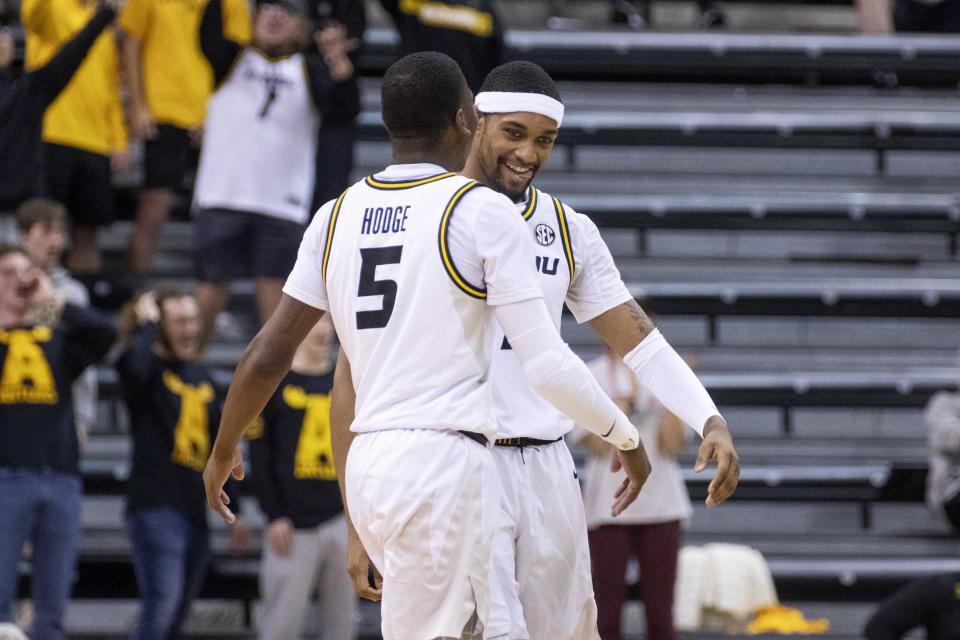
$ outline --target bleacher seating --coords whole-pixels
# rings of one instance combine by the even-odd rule
[[[960,229],[960,117],[955,88],[960,72],[960,40],[944,37],[771,36],[728,34],[574,33],[519,31],[508,34],[509,55],[535,60],[559,77],[568,112],[558,149],[537,183],[598,222],[635,296],[654,299],[664,333],[682,351],[697,356],[700,375],[735,430],[743,465],[742,484],[734,501],[709,513],[702,505],[707,479],[692,472],[692,449],[682,456],[687,484],[697,504],[686,543],[733,542],[752,545],[767,556],[782,599],[834,618],[839,636],[856,637],[872,602],[906,580],[933,571],[960,570],[954,540],[921,503],[926,460],[922,407],[935,391],[956,388],[956,321],[960,316],[957,258]],[[130,621],[135,591],[122,524],[122,484],[128,472],[129,446],[124,413],[118,406],[116,373],[101,367],[103,421],[84,452],[84,539],[71,624],[79,637],[120,637]],[[215,558],[200,608],[218,612],[219,635],[195,626],[192,637],[247,637],[256,590],[258,514],[252,506],[255,548],[239,558],[230,554],[223,527],[215,528]],[[378,80],[365,77],[357,178],[388,162],[389,151],[378,115]],[[192,260],[184,197],[178,221],[167,226],[155,278],[190,279]],[[365,74],[377,76],[394,57],[395,34],[372,28],[361,63]],[[234,284],[230,309],[246,333],[255,326],[251,282]],[[244,341],[222,340],[207,353],[225,387]],[[585,358],[600,352],[597,337],[565,317],[565,338]],[[104,234],[104,245],[115,255],[124,247],[130,224],[120,223]],[[376,638],[376,609],[364,608],[364,638]],[[896,79],[900,88],[874,88],[878,76]]]
[[[842,35],[801,34],[667,33],[619,31],[520,31],[507,32],[507,57],[530,60],[541,65],[557,78],[639,80],[677,80],[683,82],[733,81],[751,84],[772,83],[838,83],[872,85],[877,82],[878,74],[895,74],[899,84],[956,86],[960,43],[948,36],[912,35],[851,37]],[[379,75],[396,58],[397,34],[390,29],[369,29],[365,37],[365,47],[360,65],[364,72]]]

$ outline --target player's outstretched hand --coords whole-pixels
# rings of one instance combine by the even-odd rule
[[[212,454],[208,460],[203,473],[203,478],[208,505],[222,517],[229,524],[234,524],[237,518],[229,508],[230,499],[224,490],[224,486],[231,475],[238,481],[243,479],[244,475],[241,450],[237,446],[230,457],[223,458]]]
[[[738,483],[740,472],[740,462],[729,431],[725,422],[720,416],[714,416],[707,421],[704,430],[704,438],[699,448],[694,470],[698,473],[706,469],[710,460],[715,460],[717,464],[717,470],[708,488],[708,494],[705,503],[708,508],[712,508],[726,501],[734,492]]]
[[[616,517],[635,501],[651,472],[651,466],[644,447],[641,442],[635,449],[624,451],[616,449],[611,465],[611,470],[615,472],[623,469],[627,476],[615,493],[611,516]]]
[[[352,531],[348,538],[347,557],[348,571],[358,597],[378,602],[382,596],[382,577],[377,569],[373,565],[359,538]],[[372,569],[374,585],[371,585],[369,576]]]

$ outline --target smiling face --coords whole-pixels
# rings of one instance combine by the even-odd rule
[[[554,146],[558,133],[556,122],[545,116],[528,111],[504,114],[485,114],[480,120],[471,153],[484,184],[516,201],[521,201],[528,186],[541,167],[546,163]]]

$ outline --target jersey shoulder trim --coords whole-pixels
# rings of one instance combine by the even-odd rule
[[[322,264],[322,276],[325,284],[327,281],[327,271],[334,234],[340,210],[346,195],[349,190],[349,187],[337,199],[332,210],[328,227],[326,240],[324,248]]]
[[[438,237],[438,244],[442,262],[447,273],[451,280],[461,291],[474,298],[484,300],[487,296],[487,289],[471,285],[457,269],[450,254],[448,243],[448,232],[455,208],[465,194],[476,187],[481,186],[478,182],[470,181],[459,188],[447,204],[441,219]]]
[[[522,216],[525,221],[529,220],[536,210],[539,198],[539,193],[537,189],[530,184],[530,195],[526,209],[523,211]]]
[[[553,203],[556,214],[561,237],[563,243],[564,253],[567,261],[571,281],[573,280],[575,272],[575,265],[574,256],[566,212],[563,204],[557,197],[552,197]]]
[[[373,188],[381,190],[392,190],[407,189],[438,181],[457,175],[455,172],[446,172],[418,180],[408,181],[386,181],[375,179],[372,175],[367,177],[365,181],[367,185]]]

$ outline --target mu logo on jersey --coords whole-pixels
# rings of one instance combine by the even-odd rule
[[[0,330],[0,344],[7,345],[7,352],[0,377],[0,404],[41,404],[52,405],[58,402],[58,394],[50,366],[40,344],[48,342],[52,339],[53,333],[49,327],[42,326],[31,329]]]
[[[202,471],[209,455],[210,447],[209,420],[207,406],[215,397],[214,387],[208,382],[196,385],[186,383],[172,371],[163,371],[163,383],[170,392],[180,397],[181,403],[181,411],[174,435],[174,446],[171,459],[176,463],[198,471]]]
[[[556,275],[558,270],[559,258],[546,256],[536,256],[536,269],[545,275]]]

